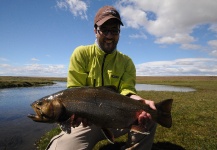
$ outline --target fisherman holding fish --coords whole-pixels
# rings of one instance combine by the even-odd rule
[[[71,56],[68,73],[67,82],[67,88],[87,86],[97,87],[101,86],[114,85],[120,94],[130,97],[133,100],[139,100],[148,105],[153,109],[156,110],[154,102],[150,100],[146,100],[137,95],[136,94],[135,84],[136,76],[136,71],[133,61],[127,56],[116,50],[120,35],[120,26],[123,26],[119,13],[113,6],[105,6],[100,8],[96,14],[94,21],[94,31],[96,38],[95,44],[82,46],[76,48]],[[79,117],[73,114],[70,121],[72,127],[72,131],[69,135],[63,132],[53,138],[48,146],[48,150],[75,150],[82,149],[91,150],[98,141],[105,139],[105,137],[102,133],[100,128],[88,122],[88,119]],[[152,146],[156,127],[156,123],[151,119],[151,115],[143,111],[138,116],[137,124],[144,126],[147,130],[148,134],[138,133],[128,129],[111,129],[115,137],[117,137],[128,133],[128,139],[125,146],[121,149],[147,150],[150,150]]]

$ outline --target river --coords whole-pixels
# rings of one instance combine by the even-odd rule
[[[35,149],[34,143],[45,133],[58,125],[54,124],[46,124],[33,122],[31,119],[27,118],[27,114],[31,113],[35,114],[30,106],[31,103],[38,99],[66,88],[66,82],[57,82],[57,84],[50,86],[36,87],[20,88],[16,88],[0,89],[0,136],[1,134],[0,143],[0,150],[6,149],[9,150],[16,150],[20,149],[25,150],[31,150]],[[185,92],[194,91],[194,89],[189,88],[158,85],[150,85],[138,84],[136,86],[137,90],[155,90],[159,91],[160,90]]]
[[[46,132],[50,130],[57,125],[53,124],[46,124],[33,122],[31,119],[27,118],[27,114],[34,113],[30,105],[31,103],[40,98],[58,91],[62,90],[66,88],[66,83],[62,82],[57,82],[57,84],[50,86],[37,87],[21,88],[14,88],[0,89],[0,136],[1,134],[0,143],[0,150],[6,149],[9,150],[31,150],[35,149],[34,143]]]

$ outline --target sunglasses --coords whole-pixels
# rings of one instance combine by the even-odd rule
[[[113,35],[119,35],[120,34],[120,30],[118,29],[105,29],[107,28],[100,29],[98,26],[97,30],[99,34],[106,36],[110,33]]]

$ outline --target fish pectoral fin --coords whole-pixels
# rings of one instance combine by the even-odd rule
[[[102,132],[107,139],[111,144],[114,144],[114,136],[112,132],[108,129],[106,128],[102,128],[102,130],[101,128]]]
[[[72,133],[71,132],[71,120],[69,119],[63,122],[59,122],[59,127],[60,125],[61,130],[68,134]]]
[[[139,125],[132,125],[130,131],[131,131],[142,134],[147,135],[151,134],[150,133],[145,126]]]

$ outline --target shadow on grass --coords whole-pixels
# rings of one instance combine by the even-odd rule
[[[178,145],[170,143],[171,142],[156,142],[158,143],[154,143],[152,147],[152,150],[184,150],[186,149]]]
[[[152,147],[152,150],[185,150],[183,147],[173,144],[169,142],[157,142],[159,143],[154,143]],[[104,146],[99,149],[101,150],[121,150],[121,147],[125,145],[125,142],[118,142],[114,144],[109,144]]]

